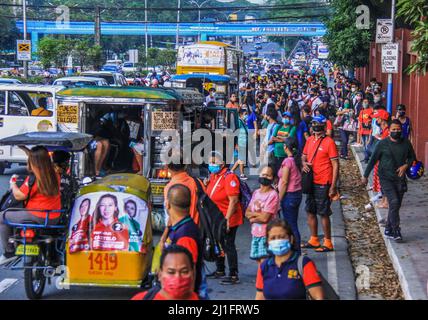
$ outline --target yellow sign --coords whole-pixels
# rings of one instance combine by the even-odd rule
[[[57,109],[57,122],[60,123],[69,123],[78,124],[78,106],[76,105],[59,105]]]
[[[20,60],[31,60],[31,41],[29,40],[17,40],[17,59]]]

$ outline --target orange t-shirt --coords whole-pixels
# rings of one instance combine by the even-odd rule
[[[198,190],[195,182],[193,178],[185,172],[181,172],[173,176],[168,184],[164,187],[164,199],[166,199],[168,191],[170,187],[176,184],[181,184],[189,188],[191,193],[191,199],[190,210],[189,214],[192,218],[195,224],[199,226],[199,214],[197,208],[197,194]],[[204,185],[201,181],[201,185],[205,192],[205,189]]]
[[[336,145],[333,139],[329,136],[325,136],[320,145],[320,139],[316,140],[314,135],[307,139],[303,152],[303,154],[307,156],[307,161],[312,163],[313,172],[314,176],[314,183],[321,185],[331,184],[333,176],[333,167],[330,161],[338,158],[338,154]],[[314,160],[314,155],[318,147],[319,144],[320,146]]]
[[[226,105],[226,108],[233,108],[238,109],[239,107],[240,106],[236,103],[232,103],[230,100]]]
[[[132,300],[143,300],[143,299],[146,295],[148,291],[144,291],[135,295],[135,296],[130,299]],[[154,297],[153,300],[167,300],[167,298],[163,296],[159,291]],[[185,299],[188,300],[200,300],[198,294],[194,292],[193,292],[189,299]]]
[[[373,109],[372,108],[362,109],[361,111],[358,118],[359,126],[359,134],[366,135],[370,135],[371,133],[371,128],[364,128],[364,126],[369,127],[371,127],[372,117],[373,113]]]
[[[229,196],[240,196],[240,182],[238,178],[235,174],[231,173],[225,176],[227,168],[225,168],[217,174],[211,174],[209,183],[207,187],[207,194],[216,205],[226,218],[229,203]],[[229,223],[229,227],[235,227],[243,224],[243,214],[240,202],[238,204],[234,213],[231,217]]]
[[[61,210],[61,198],[59,188],[58,189],[58,194],[54,196],[47,196],[40,193],[36,181],[31,188],[30,196],[25,209],[50,210]],[[29,188],[29,177],[27,177],[24,182],[20,188],[21,192],[28,196]],[[46,212],[30,211],[31,214],[37,217],[45,219],[47,214]],[[49,219],[55,219],[60,217],[61,212],[49,213]],[[58,187],[60,184],[60,179],[57,175],[58,181]]]

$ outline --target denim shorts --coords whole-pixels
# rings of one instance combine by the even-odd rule
[[[329,194],[329,190],[332,185],[326,184],[328,185],[323,185],[313,184],[313,193],[307,195],[306,202],[306,206],[305,208],[307,212],[318,215],[325,216],[329,216],[332,214],[331,205],[331,200]]]

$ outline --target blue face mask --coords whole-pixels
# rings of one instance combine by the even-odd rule
[[[209,172],[213,173],[214,174],[218,173],[221,169],[221,166],[218,164],[209,164],[208,167]]]
[[[291,249],[291,244],[289,240],[287,239],[279,239],[277,240],[273,240],[269,241],[268,246],[268,250],[271,252],[276,256],[281,256],[287,254]]]
[[[283,118],[282,121],[284,125],[289,125],[290,124],[290,120],[287,118]]]

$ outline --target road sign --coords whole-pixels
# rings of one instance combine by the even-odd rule
[[[397,43],[390,43],[386,44],[382,44],[382,72],[385,73],[398,73],[398,62],[399,48],[399,44]]]
[[[393,27],[392,20],[390,19],[377,19],[376,38],[376,43],[391,43],[393,40]]]
[[[30,61],[31,59],[31,40],[17,40],[17,60],[21,60]]]

